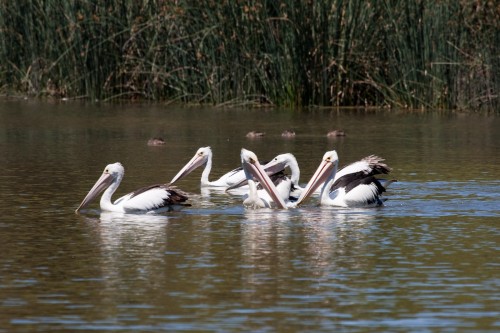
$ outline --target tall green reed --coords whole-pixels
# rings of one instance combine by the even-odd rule
[[[307,0],[167,1],[125,1],[121,2],[32,0],[0,3],[0,90],[39,96],[97,99],[143,99],[180,101],[186,103],[282,105],[295,106],[319,105],[324,106],[392,106],[414,108],[499,108],[500,8],[492,1],[371,0],[363,1],[328,0],[324,1]]]

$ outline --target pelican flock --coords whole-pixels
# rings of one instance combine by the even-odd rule
[[[201,147],[196,152],[192,158],[186,163],[172,179],[169,183],[171,185],[179,181],[191,173],[199,167],[204,166],[201,176],[200,183],[200,187],[210,187],[223,188],[227,190],[233,190],[247,185],[247,179],[244,171],[241,166],[227,172],[216,180],[210,182],[209,178],[212,168],[212,162],[213,154],[210,147]],[[274,175],[279,173],[288,167],[291,171],[292,182],[298,186],[298,182],[300,175],[300,171],[295,157],[291,154],[282,154],[277,156],[272,160],[264,165],[264,169],[269,176]]]
[[[101,176],[88,193],[76,210],[78,212],[92,202],[100,193],[104,191],[100,201],[100,207],[102,211],[126,213],[140,213],[161,212],[174,210],[186,205],[185,201],[189,198],[181,191],[170,187],[166,185],[153,185],[141,188],[133,192],[127,194],[112,202],[111,197],[120,185],[124,175],[124,168],[121,163],[117,162],[106,166]]]
[[[273,208],[282,209],[295,208],[301,205],[310,197],[319,193],[319,204],[326,206],[353,207],[368,207],[381,206],[386,199],[382,197],[388,186],[396,180],[385,180],[377,178],[376,175],[389,174],[391,170],[379,156],[371,155],[338,170],[339,158],[335,150],[325,152],[320,164],[305,187],[299,185],[300,171],[297,160],[292,153],[279,154],[269,162],[261,164],[256,154],[249,150],[242,148],[240,154],[241,166],[226,173],[216,180],[210,182],[209,177],[212,167],[212,151],[210,147],[201,147],[189,161],[172,179],[168,184],[150,185],[129,193],[112,202],[111,198],[119,186],[124,176],[124,167],[118,162],[106,166],[102,174],[74,212],[78,212],[89,205],[99,194],[103,193],[100,200],[100,207],[102,211],[126,213],[160,213],[179,209],[187,205],[188,195],[171,185],[185,177],[199,167],[204,165],[199,186],[222,188],[228,191],[239,188],[244,190],[243,205],[247,208]],[[290,176],[285,175],[285,169],[290,170]]]

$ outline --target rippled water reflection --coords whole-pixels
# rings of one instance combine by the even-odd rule
[[[258,331],[427,332],[431,331],[490,332],[499,331],[498,279],[499,202],[500,122],[496,117],[382,112],[318,112],[305,113],[255,110],[173,109],[157,105],[107,106],[63,104],[57,105],[6,102],[0,103],[0,212],[0,332],[53,331]],[[315,198],[297,210],[244,210],[240,198],[217,190],[199,190],[199,171],[177,185],[190,193],[191,208],[163,215],[128,215],[100,212],[97,202],[78,216],[72,212],[109,162],[122,161],[127,171],[118,195],[141,186],[170,179],[200,146],[211,145],[214,151],[213,178],[238,164],[240,147],[250,148],[266,159],[283,152],[294,152],[302,169],[301,182],[307,182],[325,150],[336,148],[343,164],[374,152],[386,158],[398,182],[390,186],[386,207],[371,209],[341,209],[318,207]],[[342,127],[349,135],[337,140],[327,140],[324,134],[333,127]],[[147,147],[147,138],[161,135],[167,139],[164,147]],[[263,140],[247,140],[243,134],[253,129],[267,132]],[[298,137],[286,141],[279,136],[282,128],[295,128]]]

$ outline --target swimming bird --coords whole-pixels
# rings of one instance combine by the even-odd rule
[[[264,165],[264,168],[268,174],[272,175],[272,174],[280,172],[286,168],[290,168],[290,179],[293,188],[297,191],[301,191],[302,189],[299,184],[300,174],[300,169],[297,161],[294,155],[290,153],[283,153],[285,154],[280,154],[275,157],[270,161]]]
[[[247,138],[252,139],[261,138],[266,135],[265,134],[264,132],[252,131],[251,131],[246,134],[246,135]]]
[[[290,196],[296,198],[301,194],[302,188],[299,184],[300,173],[300,169],[297,161],[294,155],[290,153],[286,153],[278,155],[268,162],[263,165],[263,168],[266,172],[271,178],[276,186],[278,181],[285,181],[287,177],[291,183],[291,188]],[[238,188],[247,184],[247,179],[245,178],[240,181],[227,188],[228,191]],[[291,175],[287,176],[283,173],[286,168],[290,168]]]
[[[200,147],[190,161],[173,177],[169,184],[171,185],[176,182],[185,177],[199,167],[205,165],[204,169],[201,176],[201,187],[216,187],[228,189],[233,189],[247,185],[246,176],[242,167],[238,167],[228,172],[215,181],[210,181],[209,177],[212,167],[212,151],[210,147]],[[297,175],[297,183],[299,175],[293,168],[293,163],[290,159],[283,158],[265,167],[266,171],[268,175],[277,173],[285,169],[285,163],[290,163],[290,167],[292,171],[293,175]],[[292,156],[298,169],[298,165],[292,154]]]
[[[333,138],[342,136],[346,136],[346,135],[345,131],[338,129],[337,130],[333,130],[328,132],[326,136],[329,138]]]
[[[284,130],[281,134],[282,137],[285,138],[294,138],[296,134],[295,131],[291,130]]]
[[[200,166],[205,165],[204,169],[201,176],[201,187],[228,187],[245,179],[245,175],[241,167],[236,168],[228,172],[215,181],[209,181],[209,177],[212,167],[212,151],[210,147],[200,147],[191,159],[172,179],[169,184],[171,185],[183,178]]]
[[[322,184],[323,184],[320,195],[320,205],[348,207],[363,207],[378,206],[382,205],[385,200],[381,198],[382,194],[390,184],[396,180],[383,181],[374,177],[377,174],[388,174],[391,170],[386,164],[382,163],[383,159],[375,155],[371,155],[349,165],[337,172],[339,159],[335,150],[325,153],[321,163],[312,177],[302,192],[296,204],[298,206]]]
[[[150,146],[156,146],[165,145],[166,143],[164,139],[160,137],[156,137],[149,139],[147,143],[149,147]]]
[[[277,188],[267,174],[258,160],[256,154],[243,148],[242,147],[241,154],[242,167],[248,181],[249,190],[243,202],[243,206],[250,208],[269,208],[274,207],[282,209],[288,208],[283,198],[287,199],[290,191],[290,181],[287,190],[286,186],[280,186],[280,189]],[[258,190],[254,178],[258,181],[265,191]]]
[[[91,189],[78,207],[75,212],[78,212],[85,207],[102,192],[104,191],[100,201],[100,207],[102,211],[126,213],[140,213],[161,212],[174,210],[187,205],[184,202],[189,198],[181,191],[162,184],[147,186],[127,194],[111,203],[111,198],[123,179],[124,173],[124,168],[121,163],[117,162],[106,166],[101,176]]]

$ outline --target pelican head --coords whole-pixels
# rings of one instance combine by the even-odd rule
[[[241,152],[241,156],[242,166],[248,180],[253,180],[254,176],[258,180],[264,189],[266,190],[273,200],[278,208],[287,208],[283,200],[279,195],[277,190],[272,181],[269,177],[266,172],[263,168],[258,160],[257,156],[252,152],[246,149],[242,148]]]
[[[197,168],[205,164],[211,159],[212,155],[212,151],[210,147],[203,147],[198,149],[194,156],[192,158],[173,178],[170,182],[170,186],[171,185],[189,174]]]
[[[287,167],[291,168],[292,174],[291,179],[293,184],[297,185],[299,180],[300,174],[300,170],[296,159],[293,154],[289,153],[284,153],[277,156],[263,166],[263,168],[267,174],[267,175],[271,176],[283,171]],[[227,188],[227,190],[231,190],[242,186],[247,184],[247,179],[245,178],[238,182],[236,182]]]
[[[106,166],[101,176],[94,185],[83,200],[75,212],[77,212],[85,207],[90,203],[101,193],[114,183],[119,185],[124,175],[124,168],[121,163],[117,162],[116,163],[110,164]]]
[[[336,129],[338,130],[333,130],[328,132],[327,135],[328,138],[342,137],[347,135],[346,134],[345,131],[344,131],[340,129]]]
[[[297,207],[300,204],[316,190],[319,186],[335,176],[338,166],[338,156],[336,151],[332,150],[325,153],[323,157],[322,161],[312,177],[302,192],[299,198],[296,203]]]
[[[278,155],[266,164],[265,163],[264,168],[268,175],[272,175],[281,171],[288,167],[292,171],[291,179],[293,184],[297,185],[299,181],[300,175],[300,171],[297,160],[293,154],[289,153],[286,153]]]

